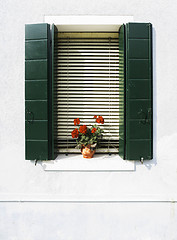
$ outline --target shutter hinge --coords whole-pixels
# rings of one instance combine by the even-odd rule
[[[35,161],[35,167],[37,164],[38,160],[36,158]]]
[[[140,161],[143,165],[144,160],[143,156],[142,158],[141,156]]]

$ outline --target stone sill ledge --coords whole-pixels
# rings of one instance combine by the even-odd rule
[[[44,170],[47,171],[135,171],[135,162],[133,161],[127,161],[120,158],[118,154],[113,154],[110,156],[107,154],[95,154],[93,158],[89,159],[87,159],[83,158],[82,154],[68,154],[68,157],[64,154],[59,154],[56,160],[48,161],[43,161],[41,164]]]

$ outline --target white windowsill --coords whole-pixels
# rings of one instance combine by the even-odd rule
[[[44,170],[47,171],[135,171],[135,162],[133,161],[129,161],[121,159],[118,154],[113,154],[110,156],[107,154],[95,154],[93,158],[89,159],[87,159],[83,158],[82,154],[69,154],[67,157],[65,154],[61,154],[55,159],[57,160],[47,161],[43,161],[41,164]]]

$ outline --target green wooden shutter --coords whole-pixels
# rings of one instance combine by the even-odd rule
[[[51,145],[52,133],[50,125],[51,123],[51,118],[49,118],[49,110],[51,102],[49,100],[51,94],[49,81],[51,78],[50,67],[50,25],[43,23],[45,24],[29,24],[25,26],[25,129],[26,151],[26,160],[48,160],[52,158],[52,150]]]
[[[120,92],[119,97],[120,95],[119,104],[119,154],[124,160],[125,156],[125,116],[124,118],[125,112],[125,99],[124,101],[125,95],[124,96],[125,88],[125,26],[124,24],[120,27],[119,40],[119,80],[119,86]]]
[[[125,49],[126,53],[126,65],[125,89],[126,87],[125,96],[125,152],[124,159],[133,160],[144,160],[153,158],[153,147],[152,105],[152,61],[152,25],[149,23],[128,23],[125,27],[125,33],[126,45]]]
[[[51,103],[50,113],[51,119],[51,130],[53,134],[52,135],[51,143],[52,151],[52,159],[54,159],[56,158],[58,154],[56,154],[54,139],[56,137],[54,137],[56,133],[54,132],[56,131],[55,126],[57,123],[57,118],[55,112],[56,105],[55,100],[55,94],[54,90],[55,86],[55,76],[56,74],[55,69],[55,65],[57,61],[57,59],[55,59],[55,54],[56,36],[58,31],[56,26],[53,23],[52,25],[52,49],[51,47],[52,55],[51,53],[52,61],[52,70],[51,87],[51,99],[50,97]]]

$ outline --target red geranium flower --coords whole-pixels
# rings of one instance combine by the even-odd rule
[[[96,120],[97,124],[98,123],[104,124],[104,118],[102,116],[98,116],[98,118]]]
[[[72,136],[72,138],[77,138],[79,136],[79,132],[77,128],[73,130],[71,134]]]
[[[86,134],[87,130],[87,126],[85,125],[82,126],[81,125],[79,129],[80,133]]]
[[[92,133],[94,133],[98,130],[95,128],[93,128],[91,132]]]
[[[75,126],[80,124],[80,119],[78,118],[76,119],[74,119],[74,124]]]
[[[104,119],[101,115],[100,117],[99,115],[101,124],[104,124]]]
[[[97,123],[101,123],[100,118],[97,118],[96,121]]]
[[[93,118],[97,118],[97,114],[96,116],[95,114]]]

